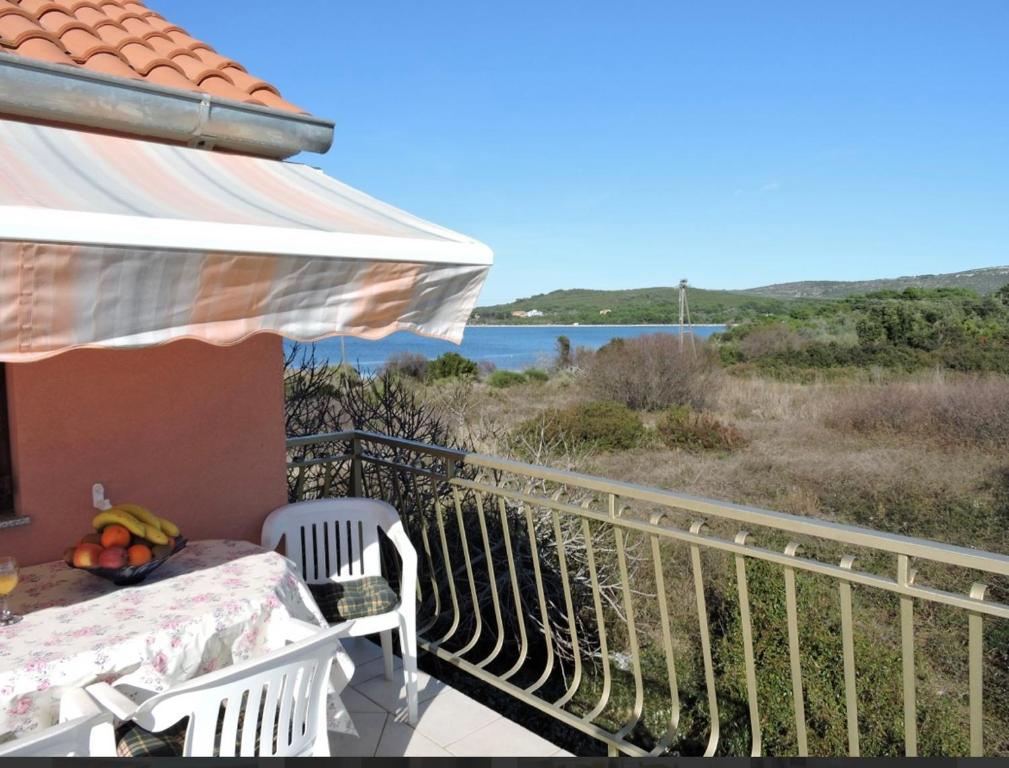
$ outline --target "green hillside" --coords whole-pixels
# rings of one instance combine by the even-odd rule
[[[678,287],[654,287],[638,289],[609,291],[581,289],[559,290],[508,303],[478,308],[471,319],[471,324],[661,324],[678,322]],[[821,300],[787,299],[757,296],[740,292],[688,288],[688,302],[693,323],[733,323],[767,314],[809,313],[825,302]],[[527,318],[512,317],[512,311],[542,311],[542,316]]]
[[[965,288],[981,295],[992,294],[1009,282],[1009,266],[983,268],[952,273],[923,275],[861,281],[807,281],[777,284],[735,291],[688,288],[688,299],[693,323],[736,323],[766,315],[789,315],[799,318],[830,311],[829,307],[836,299],[880,291],[900,291],[910,287],[930,289],[943,288]],[[566,289],[533,296],[508,303],[477,308],[470,322],[477,324],[666,324],[678,322],[678,287],[653,287],[625,290]],[[513,312],[528,312],[534,310],[543,314],[532,318],[514,317]]]
[[[951,273],[922,275],[860,281],[806,281],[774,284],[740,291],[745,294],[784,299],[791,298],[838,298],[885,290],[900,291],[909,287],[928,288],[967,288],[981,295],[991,294],[1009,282],[1009,266],[982,268]]]

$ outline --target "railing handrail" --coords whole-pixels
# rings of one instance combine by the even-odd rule
[[[584,489],[625,498],[677,508],[705,516],[765,527],[890,553],[950,564],[1009,577],[1009,556],[905,535],[878,531],[868,528],[812,518],[727,502],[622,481],[605,479],[582,473],[546,467],[359,430],[346,431],[288,438],[286,444],[288,448],[327,442],[354,441],[375,442],[435,455],[471,466],[530,476],[550,482],[575,485]]]

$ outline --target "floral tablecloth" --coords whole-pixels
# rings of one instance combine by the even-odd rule
[[[247,542],[211,540],[192,542],[138,586],[122,587],[59,561],[22,568],[20,583],[10,598],[10,610],[25,616],[19,624],[0,628],[0,734],[30,731],[53,724],[62,688],[106,681],[150,691],[161,691],[200,674],[283,647],[281,628],[288,617],[326,625],[311,595],[288,559]],[[353,670],[348,659],[342,652],[333,669]],[[338,705],[331,695],[330,711],[339,720]]]

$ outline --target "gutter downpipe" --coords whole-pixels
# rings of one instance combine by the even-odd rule
[[[0,51],[0,115],[8,115],[65,126],[83,126],[110,132],[166,141],[199,148],[224,150],[281,160],[301,152],[325,153],[333,142],[334,122],[312,116],[271,109],[198,92],[165,87],[144,81],[111,76],[78,67],[50,63]]]

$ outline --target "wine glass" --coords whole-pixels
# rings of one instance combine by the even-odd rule
[[[19,568],[16,559],[10,556],[2,556],[0,560],[0,625],[11,625],[21,621],[23,616],[12,614],[8,607],[8,596],[18,584],[19,578]]]

